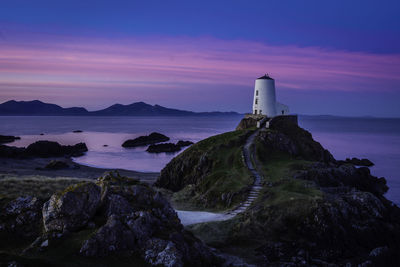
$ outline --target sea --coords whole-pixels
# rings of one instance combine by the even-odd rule
[[[83,156],[74,158],[75,162],[89,166],[105,168],[119,168],[147,172],[158,172],[174,157],[179,153],[168,153],[152,154],[145,151],[146,147],[132,148],[124,148],[120,145],[126,140],[156,132],[163,133],[171,138],[170,142],[176,142],[181,140],[197,142],[210,136],[234,130],[243,116],[181,117],[124,117],[36,116],[0,116],[0,134],[21,136],[21,139],[7,145],[23,147],[39,140],[45,140],[56,141],[64,145],[71,145],[81,142],[86,142],[89,151]],[[312,133],[314,139],[319,142],[333,154],[336,159],[342,159],[354,157],[369,159],[376,164],[370,168],[373,175],[380,177],[385,177],[390,188],[386,197],[400,206],[400,118],[378,118],[364,117],[359,118],[327,116],[299,116],[299,125]],[[81,133],[73,133],[77,130],[81,130]]]

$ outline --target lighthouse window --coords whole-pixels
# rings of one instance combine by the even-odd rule
[[[255,99],[255,103],[257,106],[258,102],[258,98]]]
[[[258,90],[256,90],[256,96],[258,96]]]

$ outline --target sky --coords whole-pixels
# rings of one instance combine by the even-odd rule
[[[197,111],[226,111],[251,112],[255,78],[267,73],[275,79],[278,101],[289,105],[291,112],[301,114],[326,114],[348,116],[400,117],[400,1],[322,1],[318,0],[288,1],[152,1],[84,1],[2,0],[0,12],[0,101],[37,99],[66,107],[83,106],[90,110],[100,109],[116,103],[127,104],[140,101],[175,108]]]

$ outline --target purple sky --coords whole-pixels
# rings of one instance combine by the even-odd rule
[[[275,7],[285,18],[276,17],[273,22],[267,19],[277,15],[263,12],[271,9],[267,6],[259,5],[257,11],[251,13],[251,6],[232,5],[229,11],[206,2],[198,7],[179,5],[162,6],[154,10],[142,4],[122,1],[113,4],[111,8],[106,1],[101,1],[94,7],[86,0],[87,5],[73,1],[68,5],[55,4],[50,1],[38,1],[33,5],[26,1],[16,0],[5,4],[0,14],[0,101],[37,99],[65,106],[83,106],[91,110],[103,108],[115,103],[127,104],[138,101],[197,111],[209,111],[213,110],[247,112],[251,110],[254,79],[268,72],[276,81],[278,100],[290,106],[292,112],[303,114],[329,114],[355,116],[369,115],[391,117],[400,116],[400,57],[399,18],[394,11],[398,6],[395,1],[381,11],[380,4],[367,1],[365,5],[346,6],[350,11],[309,1],[302,7],[288,7],[283,5]],[[294,13],[295,8],[306,13],[302,16]],[[165,15],[162,10],[171,12],[170,16]],[[126,11],[132,7],[132,14]]]

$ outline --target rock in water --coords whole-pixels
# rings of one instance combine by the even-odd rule
[[[190,145],[194,144],[193,142],[189,141],[187,141],[179,140],[176,145],[182,147],[190,146]]]
[[[46,231],[74,231],[84,227],[93,216],[97,210],[100,204],[100,187],[91,182],[85,182],[79,184],[73,185],[67,188],[62,192],[57,193],[52,196],[49,201],[46,202],[43,207],[43,217],[44,227]]]
[[[83,153],[88,151],[87,147],[85,143],[79,143],[75,145],[71,146],[63,146],[56,142],[46,141],[38,141],[29,145],[24,152],[27,156],[40,157],[74,156],[79,156],[83,155]]]
[[[0,144],[8,143],[13,142],[16,140],[22,139],[20,138],[21,137],[11,136],[0,135]]]
[[[147,149],[146,151],[150,153],[154,153],[169,152],[175,152],[180,151],[181,148],[182,147],[172,143],[161,143],[163,144],[158,144],[150,145]]]
[[[347,158],[345,162],[348,163],[349,163],[353,164],[357,166],[363,166],[370,167],[374,165],[375,164],[368,159],[362,158],[364,159],[359,159],[354,157],[351,159]]]
[[[46,141],[38,141],[31,144],[26,148],[12,147],[13,146],[0,145],[0,157],[18,158],[31,157],[49,157],[72,156],[81,156],[88,151],[87,147],[85,143],[79,143],[72,146],[68,145],[64,146],[56,142]]]
[[[133,147],[144,146],[162,142],[165,142],[170,140],[170,138],[162,134],[155,132],[154,132],[147,136],[141,136],[134,139],[130,139],[126,141],[122,144],[122,147]]]
[[[4,145],[0,145],[0,157],[13,158],[17,158],[24,157],[25,148],[10,146]]]

